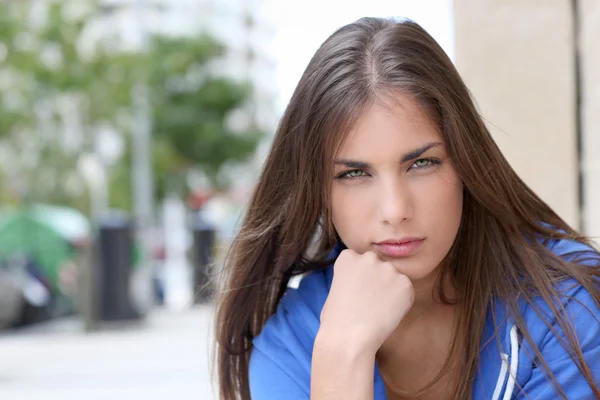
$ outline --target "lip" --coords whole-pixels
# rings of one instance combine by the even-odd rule
[[[425,240],[424,238],[412,237],[411,238],[393,239],[389,239],[375,244],[376,249],[382,254],[386,256],[394,258],[403,257],[407,257],[417,252],[420,248]]]

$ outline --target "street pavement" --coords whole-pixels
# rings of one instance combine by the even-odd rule
[[[184,400],[188,399],[201,400],[216,399],[211,393],[209,367],[213,309],[209,304],[182,311],[155,310],[149,313],[142,323],[114,325],[93,333],[85,333],[79,319],[67,319],[48,323],[18,331],[0,333],[0,400]]]

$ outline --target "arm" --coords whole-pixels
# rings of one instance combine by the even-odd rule
[[[373,374],[375,363],[375,353],[368,351],[360,351],[358,346],[350,346],[348,341],[340,340],[335,335],[326,333],[320,330],[315,341],[312,361],[310,386],[305,378],[305,372],[301,362],[290,354],[286,352],[279,352],[272,357],[255,347],[250,358],[249,373],[250,392],[252,400],[323,400],[344,399],[369,400],[373,399]]]
[[[409,279],[398,272],[392,264],[383,262],[373,253],[360,254],[345,250],[336,261],[332,284],[328,294],[326,290],[312,290],[310,286],[318,286],[319,274],[312,274],[303,280],[298,291],[291,291],[283,298],[276,314],[270,318],[260,334],[254,341],[254,348],[250,362],[250,388],[252,400],[294,400],[298,399],[327,400],[373,400],[374,393],[375,355],[380,346],[395,328],[412,305],[414,290]],[[321,298],[325,305],[319,302],[319,307],[309,307],[316,299]]]
[[[343,337],[325,329],[321,329],[316,338],[313,352],[311,386],[311,400],[324,400],[345,399],[368,400],[373,399],[373,374],[375,363],[375,352],[368,350],[368,347],[356,345],[357,341],[350,341]]]
[[[300,374],[286,372],[280,362],[288,363],[300,364],[287,354],[279,354],[277,358],[278,362],[264,354],[260,349],[254,348],[250,359],[249,370],[250,395],[252,400],[308,400],[310,396],[308,384],[303,384]]]
[[[337,259],[334,265],[334,273],[330,292],[321,312],[319,329],[313,346],[311,384],[311,400],[372,400],[374,396],[375,355],[383,343],[397,327],[412,306],[414,298],[414,289],[408,277],[400,273],[392,263],[381,261],[375,253],[369,252],[359,254],[350,250],[344,250]]]

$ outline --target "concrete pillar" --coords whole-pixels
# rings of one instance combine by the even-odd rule
[[[575,96],[574,42],[571,2],[563,0],[454,0],[455,46],[455,62],[466,83],[472,91],[491,132],[510,163],[527,184],[572,226],[579,228],[578,173]],[[597,5],[597,0],[587,1]],[[592,45],[591,34],[588,42]]]
[[[579,25],[580,33],[579,37],[582,90],[582,129],[583,159],[582,165],[584,196],[584,208],[583,212],[585,233],[593,237],[600,244],[600,45],[598,41],[600,37],[600,0],[578,0],[580,24]]]

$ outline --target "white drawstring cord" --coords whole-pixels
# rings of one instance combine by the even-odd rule
[[[500,353],[502,359],[500,372],[495,389],[493,393],[492,400],[500,400],[500,395],[508,372],[509,376],[504,394],[503,400],[510,400],[514,391],[518,366],[519,347],[517,331],[517,326],[512,326],[510,333],[510,349],[511,353],[510,362],[510,367],[509,369],[508,355],[504,353]]]
[[[501,368],[500,372],[494,392],[492,398],[492,400],[498,400],[500,397],[501,391],[506,378],[506,376],[508,369],[508,357],[505,353],[501,353]]]
[[[519,347],[517,330],[517,326],[513,326],[510,332],[511,351],[510,370],[507,386],[503,399],[504,400],[509,400],[512,396],[515,386],[518,367],[519,355]]]

